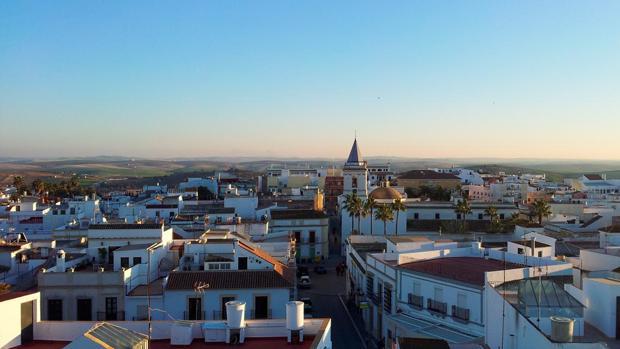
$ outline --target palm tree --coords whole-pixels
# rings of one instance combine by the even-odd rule
[[[491,231],[495,231],[495,230],[498,220],[497,221],[498,216],[498,212],[496,207],[492,205],[490,205],[484,210],[484,214],[485,216],[489,216],[490,220],[490,223]]]
[[[455,213],[460,214],[462,223],[461,224],[462,230],[465,231],[465,227],[466,215],[472,213],[472,210],[470,205],[466,199],[463,199],[458,201],[455,208]]]
[[[38,179],[33,180],[32,185],[33,190],[35,194],[39,195],[44,192],[45,188],[45,184],[41,179],[37,178]]]
[[[24,180],[22,176],[14,176],[13,181],[13,186],[18,189],[24,185]]]
[[[353,232],[354,228],[354,219],[361,205],[361,201],[357,195],[353,193],[351,193],[346,196],[342,209],[347,211],[349,215],[351,218],[351,232]]]
[[[543,218],[550,216],[552,214],[550,205],[545,201],[543,200],[538,199],[532,204],[531,211],[533,215],[538,217],[538,222],[541,226],[542,224]]]
[[[404,203],[403,203],[401,199],[396,199],[392,205],[391,208],[393,211],[396,211],[396,234],[394,235],[398,235],[398,231],[399,213],[402,211],[406,211],[406,207]]]
[[[394,213],[392,209],[391,205],[382,205],[378,207],[378,208],[375,212],[375,219],[383,221],[384,229],[384,235],[387,235],[387,221],[390,221],[394,219]]]
[[[375,200],[371,197],[369,197],[366,201],[364,205],[364,206],[366,213],[370,215],[370,232],[372,236],[373,234],[373,228],[374,210],[377,206],[377,204]]]

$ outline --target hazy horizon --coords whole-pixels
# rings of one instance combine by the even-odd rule
[[[512,2],[372,2],[362,1],[324,2],[131,2],[78,2],[61,0],[52,2],[7,1],[0,4],[0,156],[38,158],[108,156],[169,159],[174,158],[245,157],[260,158],[341,159],[347,156],[356,131],[364,157],[430,159],[509,159],[619,161],[620,98],[620,1]]]

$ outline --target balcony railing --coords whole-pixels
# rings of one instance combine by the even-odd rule
[[[212,318],[214,320],[226,320],[226,313],[221,311],[213,311]]]
[[[446,314],[447,312],[447,304],[444,302],[440,302],[429,298],[428,300],[427,298],[427,309],[433,312],[442,314]]]
[[[272,319],[272,311],[271,309],[267,309],[267,312],[258,312],[253,309],[251,311],[251,318],[254,319]]]
[[[424,298],[425,297],[412,294],[409,294],[408,297],[408,304],[417,308],[422,309],[424,306]]]
[[[455,305],[453,305],[452,308],[452,317],[462,321],[469,321],[470,314],[470,310],[466,308],[462,308]]]
[[[118,311],[116,312],[97,312],[97,321],[124,321],[125,319],[125,312],[123,311]]]
[[[183,319],[186,320],[205,320],[205,311],[193,312],[184,311],[183,314]]]

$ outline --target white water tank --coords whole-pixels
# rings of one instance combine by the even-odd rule
[[[573,337],[574,324],[574,320],[569,318],[557,316],[550,316],[551,324],[551,339],[557,342],[571,342]]]
[[[286,328],[289,330],[299,330],[303,328],[304,324],[304,302],[298,301],[289,301],[286,305]]]
[[[233,328],[238,329],[245,327],[245,302],[235,301],[230,301],[225,304],[226,308],[227,324],[229,328]]]

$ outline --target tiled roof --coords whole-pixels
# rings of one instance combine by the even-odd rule
[[[412,170],[407,172],[403,173],[398,176],[399,179],[413,179],[434,180],[460,180],[459,177],[449,173],[441,173],[430,170]]]
[[[602,176],[598,174],[585,174],[584,177],[585,177],[589,180],[603,180]]]
[[[146,207],[148,209],[171,209],[178,208],[178,204],[147,204]]]
[[[532,240],[517,240],[515,241],[510,241],[513,243],[528,247],[531,247]],[[536,248],[541,247],[548,247],[551,245],[536,241],[535,242],[535,246]]]
[[[114,229],[161,229],[163,224],[155,223],[138,224],[122,223],[108,223],[106,224],[93,224],[89,225],[89,229],[93,230]]]
[[[400,265],[402,269],[418,272],[447,279],[474,285],[477,286],[484,286],[485,272],[496,271],[505,269],[515,269],[522,268],[522,265],[506,262],[506,265],[504,261],[474,257],[446,257],[407,263]]]
[[[43,222],[43,217],[29,217],[28,219],[20,220],[19,223],[22,224],[42,224]]]
[[[240,271],[193,271],[187,272],[183,271],[171,272],[169,275],[166,289],[171,290],[193,290],[197,284],[208,284],[208,289],[253,289],[276,288],[289,288],[293,286],[278,273],[272,270],[244,270]]]

